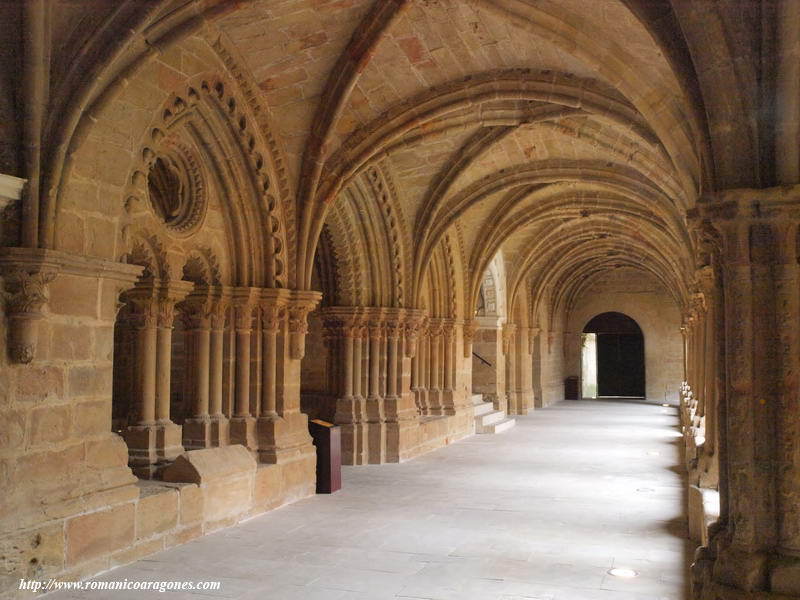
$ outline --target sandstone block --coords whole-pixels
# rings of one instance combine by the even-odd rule
[[[11,450],[22,448],[25,440],[26,416],[27,411],[21,410],[2,410],[0,413],[0,421],[3,425],[0,428],[0,451]]]
[[[51,313],[61,315],[96,317],[98,305],[98,282],[94,279],[61,274],[49,285],[50,297],[48,306]]]
[[[184,525],[201,522],[204,515],[204,500],[203,493],[197,485],[191,484],[179,487],[179,517],[180,525]]]
[[[61,368],[52,366],[40,367],[30,366],[26,368],[24,376],[17,377],[17,383],[16,396],[18,401],[40,401],[49,397],[64,398],[64,374]]]
[[[213,523],[232,518],[237,519],[249,511],[252,502],[253,472],[246,475],[231,477],[214,481],[202,487],[205,509],[205,522]]]
[[[55,443],[60,442],[67,438],[70,434],[71,426],[71,407],[68,405],[57,405],[40,407],[31,412],[31,438],[30,442],[33,446],[49,443]]]
[[[73,566],[85,561],[128,547],[132,544],[134,537],[135,508],[133,503],[128,503],[111,509],[79,516],[67,521],[66,528],[66,536],[67,552],[66,561],[68,566]]]
[[[259,465],[255,477],[253,504],[259,512],[273,508],[282,504],[283,492],[282,469],[280,465]]]
[[[101,366],[91,365],[89,366],[78,366],[70,368],[68,377],[69,385],[69,397],[92,396],[110,394],[112,389],[112,365],[107,365]]]
[[[256,462],[252,454],[240,444],[221,448],[214,448],[195,450],[187,452],[178,457],[172,465],[165,469],[163,477],[164,481],[207,484],[217,480],[254,472],[256,468]]]
[[[92,330],[83,325],[75,325],[63,323],[51,323],[51,330],[52,346],[50,354],[52,358],[56,359],[71,360],[69,359],[84,360],[91,358],[92,342]]]
[[[142,540],[167,531],[176,527],[178,519],[178,493],[176,489],[160,486],[147,485],[141,488],[141,496],[136,508],[136,540]]]
[[[75,405],[74,412],[74,430],[77,434],[86,436],[104,433],[110,431],[111,421],[111,400],[99,400],[93,401],[81,402]]]
[[[117,434],[109,433],[106,438],[98,441],[94,441],[86,443],[86,463],[89,468],[99,469],[103,469],[123,466],[127,466],[128,460],[128,449],[123,439]]]

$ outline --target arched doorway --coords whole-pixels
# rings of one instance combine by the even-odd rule
[[[596,316],[583,328],[583,389],[585,397],[645,397],[645,366],[644,337],[638,324],[628,316],[617,312],[607,312]]]

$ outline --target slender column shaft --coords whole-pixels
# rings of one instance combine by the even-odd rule
[[[277,377],[277,329],[272,327],[266,326],[262,331],[263,358],[262,363],[262,388],[261,417],[273,417],[277,416],[277,391],[276,387]]]
[[[352,328],[347,327],[344,332],[344,396],[347,398],[352,398],[354,391],[354,340]]]
[[[157,339],[157,358],[156,381],[156,419],[160,422],[166,422],[170,420],[170,391],[171,369],[171,350],[172,328],[171,323],[165,324],[160,324],[158,328]]]
[[[420,386],[420,366],[421,344],[417,352],[412,359],[412,380],[411,384],[412,390],[417,390]]]
[[[432,337],[431,348],[432,359],[431,366],[432,374],[431,372],[432,387],[437,390],[441,389],[440,381],[441,373],[440,365],[441,345],[441,335],[437,333]]]
[[[155,324],[146,322],[138,331],[137,358],[137,367],[139,372],[138,393],[138,408],[139,424],[153,424],[155,420],[156,377],[157,359],[156,349],[157,331]]]
[[[250,416],[250,358],[251,340],[250,317],[251,307],[242,307],[238,309],[243,314],[237,315],[236,344],[236,356],[235,371],[236,375],[235,402],[235,409],[234,416],[241,417]]]
[[[800,270],[797,260],[797,225],[793,223],[784,223],[775,227],[779,255],[777,263],[773,268],[774,290],[774,301],[776,316],[777,363],[779,372],[777,376],[778,415],[777,422],[777,467],[778,540],[781,551],[796,556],[800,556],[800,460],[798,445],[800,438],[800,412],[797,407],[800,385]]]
[[[362,396],[362,350],[363,342],[360,327],[357,326],[354,331],[353,348],[353,395],[358,396]]]
[[[209,377],[210,399],[210,413],[214,416],[222,416],[223,412],[223,366],[224,330],[215,327],[210,334],[210,370]]]
[[[444,389],[449,390],[453,390],[453,334],[449,330],[443,337],[444,369]]]
[[[370,371],[369,392],[370,398],[379,398],[379,392],[380,342],[381,341],[379,328],[370,328]]]
[[[203,417],[208,416],[209,408],[210,332],[207,327],[197,328],[193,333],[195,344],[195,357],[196,363],[194,371],[195,378],[194,385],[195,401],[194,416],[199,417]]]
[[[398,344],[398,339],[397,332],[395,331],[388,337],[388,371],[387,394],[388,396],[393,397],[397,396],[397,378]]]
[[[424,359],[422,363],[423,373],[423,387],[427,390],[433,389],[433,383],[431,375],[432,371],[432,350],[433,342],[430,334],[426,334],[423,345],[424,347]]]

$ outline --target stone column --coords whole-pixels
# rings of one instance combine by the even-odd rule
[[[798,400],[800,362],[800,289],[796,246],[800,213],[800,186],[759,190],[730,190],[704,198],[698,207],[701,220],[718,234],[723,275],[725,362],[725,423],[720,423],[721,474],[721,518],[712,533],[709,545],[698,552],[694,568],[694,597],[703,600],[737,598],[784,598],[800,596],[800,423]]]
[[[197,290],[186,299],[183,308],[187,317],[188,327],[187,332],[191,337],[194,348],[195,363],[192,370],[194,376],[191,388],[193,395],[192,414],[183,423],[183,444],[188,449],[208,448],[213,446],[211,432],[210,403],[211,349],[211,334],[212,306],[211,290],[207,289]]]
[[[381,346],[384,336],[384,325],[381,313],[371,315],[368,327],[369,339],[369,395],[366,400],[365,412],[367,427],[368,462],[372,464],[379,464],[384,462],[385,452],[385,417],[383,399],[380,394],[380,379],[382,363],[381,358]]]
[[[209,366],[209,412],[211,445],[217,447],[229,445],[229,422],[223,411],[224,367],[224,345],[226,314],[228,305],[228,300],[224,291],[220,289],[215,294],[212,302],[211,315],[210,349]]]
[[[261,307],[262,329],[262,362],[261,407],[260,418],[272,420],[278,418],[277,407],[277,339],[280,323],[285,316],[283,307],[268,304]]]
[[[429,380],[430,346],[430,338],[428,332],[427,320],[420,326],[417,354],[418,352],[419,381],[417,393],[415,398],[420,414],[428,414],[428,397],[430,384]]]
[[[502,340],[503,354],[505,358],[505,395],[506,401],[504,407],[508,414],[517,414],[517,403],[515,391],[516,387],[515,383],[516,377],[514,366],[515,361],[514,344],[516,325],[512,323],[507,323],[503,326],[502,333]]]
[[[455,402],[456,401],[454,385],[455,375],[455,362],[454,357],[456,333],[454,320],[448,319],[442,323],[442,344],[443,364],[441,404],[439,408],[441,415],[454,415],[456,411]]]
[[[427,413],[433,415],[440,415],[442,403],[442,386],[441,382],[442,370],[442,348],[441,343],[443,334],[440,319],[430,319],[429,323],[430,353],[429,365],[430,383],[428,391]]]
[[[363,398],[362,382],[363,378],[362,374],[363,356],[362,350],[363,346],[363,340],[364,334],[360,319],[357,318],[352,321],[353,343],[353,386],[352,384],[354,398]]]
[[[260,290],[261,304],[276,305],[282,308],[277,337],[275,379],[276,399],[275,404],[276,418],[263,418],[258,420],[258,456],[260,462],[281,465],[281,469],[290,469],[294,473],[285,475],[287,481],[294,482],[306,493],[309,487],[313,490],[315,453],[308,430],[308,420],[306,415],[300,411],[300,364],[305,352],[305,337],[308,331],[308,314],[320,300],[320,293],[271,288]]]
[[[321,310],[325,329],[332,342],[331,351],[335,360],[334,369],[335,386],[332,391],[336,396],[336,412],[333,420],[341,426],[343,465],[363,464],[367,463],[366,452],[365,427],[362,366],[363,362],[363,333],[360,313],[361,309],[348,307],[328,307]]]
[[[157,301],[153,296],[152,289],[146,290],[140,288],[126,296],[131,305],[131,322],[135,324],[136,331],[135,386],[135,399],[136,423],[128,427],[123,436],[128,446],[129,460],[132,466],[147,466],[155,464],[158,460],[155,448],[155,436],[156,412],[155,408],[158,308]]]
[[[156,450],[160,461],[172,461],[185,451],[182,445],[182,427],[172,422],[170,412],[171,391],[172,339],[173,326],[176,314],[175,305],[185,299],[193,287],[192,283],[181,281],[172,281],[162,287],[159,296],[159,312],[157,336],[156,399],[156,420],[157,424],[156,439]]]
[[[250,411],[250,398],[251,386],[250,382],[251,368],[251,338],[253,317],[257,299],[257,290],[249,288],[238,288],[233,290],[233,296],[235,335],[235,356],[234,405],[233,414],[230,420],[230,438],[232,444],[240,444],[254,451],[257,447],[255,432],[255,420]]]

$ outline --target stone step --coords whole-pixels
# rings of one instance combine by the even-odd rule
[[[506,416],[504,411],[500,411],[492,410],[492,411],[476,417],[476,423],[484,427],[497,422],[503,420]]]
[[[492,434],[498,434],[508,430],[515,426],[515,419],[511,418],[508,418],[493,424],[486,427],[483,433]]]
[[[474,416],[477,417],[488,413],[493,411],[495,406],[490,402],[487,402],[474,405]]]
[[[472,394],[471,398],[474,405],[478,405],[483,403],[484,402],[483,398],[483,394]]]

